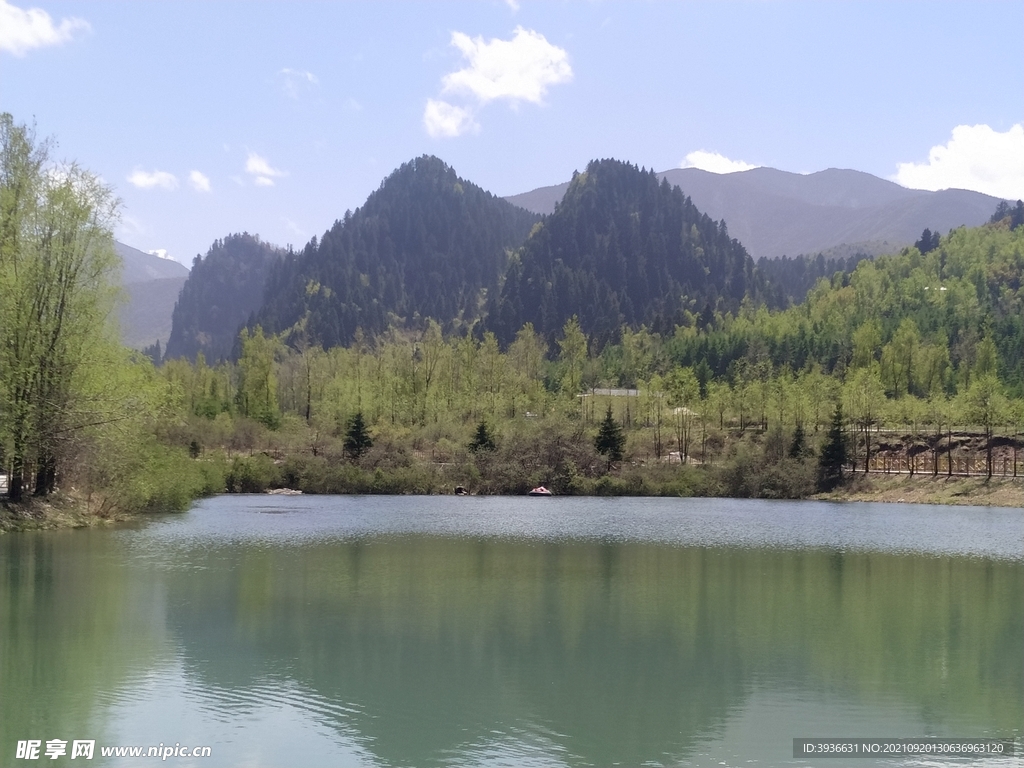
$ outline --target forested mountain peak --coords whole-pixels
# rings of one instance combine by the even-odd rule
[[[182,289],[172,315],[172,330],[166,349],[165,358],[185,357],[194,360],[201,351],[208,361],[230,358],[240,329],[259,307],[270,268],[286,255],[283,250],[261,240],[258,235],[239,233],[214,241],[205,257],[196,256],[189,276]]]
[[[575,174],[560,204],[533,232],[510,269],[500,297],[490,306],[489,325],[506,344],[527,321],[551,339],[571,316],[577,315],[583,330],[600,345],[613,338],[622,325],[670,328],[685,312],[734,311],[756,285],[754,265],[742,246],[730,237],[724,222],[718,223],[699,211],[680,189],[658,179],[655,173],[616,159],[592,160],[585,172]]]
[[[698,208],[713,218],[727,220],[731,232],[755,258],[777,258],[784,255],[812,255],[844,245],[871,256],[890,253],[913,243],[924,227],[943,233],[960,226],[977,226],[985,222],[999,199],[976,192],[950,189],[934,192],[910,189],[861,171],[834,168],[803,175],[763,166],[740,172],[720,174],[693,168],[675,168],[656,174],[681,188]],[[508,198],[511,202],[542,214],[551,213],[569,185],[565,184],[538,189]]]
[[[513,205],[459,177],[453,169],[435,156],[422,156],[402,165],[385,179],[360,208],[337,221],[322,237],[276,266],[267,283],[264,305],[255,321],[272,333],[300,330],[308,340],[329,347],[351,342],[358,328],[368,334],[379,334],[392,325],[418,325],[430,316],[450,328],[470,324],[480,316],[488,293],[496,291],[512,250],[521,244],[539,217]]]

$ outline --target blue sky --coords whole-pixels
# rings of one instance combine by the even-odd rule
[[[142,250],[163,250],[185,264],[225,234],[248,230],[275,244],[300,246],[364,200],[396,166],[416,156],[435,153],[466,178],[502,196],[564,181],[594,157],[616,157],[659,171],[687,164],[723,172],[761,164],[795,172],[850,167],[921,188],[966,187],[1010,198],[1024,197],[1024,1],[1000,2],[511,2],[94,2],[0,1],[0,108],[59,141],[58,157],[78,161],[114,187],[125,204],[117,238]]]

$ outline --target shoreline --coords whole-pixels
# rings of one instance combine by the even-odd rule
[[[839,491],[815,494],[799,500],[925,504],[961,506],[987,506],[1009,508],[1024,508],[1024,478],[951,477],[926,475],[896,475],[872,474],[868,476],[858,473]],[[85,500],[59,492],[45,500],[32,498],[19,505],[0,500],[0,534],[36,530],[57,530],[98,527],[142,519],[164,513],[151,511],[132,513],[119,513],[103,517],[88,512]],[[718,495],[705,498],[723,498]]]
[[[0,534],[27,531],[50,530],[63,530],[98,527],[140,519],[152,513],[148,512],[128,513],[117,513],[107,516],[100,516],[90,512],[88,503],[83,499],[58,492],[44,499],[30,498],[17,505],[6,500],[0,500]]]
[[[853,475],[841,491],[811,496],[818,500],[864,502],[927,504],[959,506],[991,506],[1013,508],[1024,508],[1024,478],[1010,478],[977,476],[967,477],[961,476],[892,474],[872,473],[868,475],[858,473]]]

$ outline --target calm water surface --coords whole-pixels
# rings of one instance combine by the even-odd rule
[[[156,764],[157,760],[102,759],[100,745],[210,745],[212,758],[167,758],[174,766],[304,766],[867,765],[867,761],[793,760],[792,739],[802,737],[1021,737],[1024,714],[1024,510],[711,500],[226,496],[204,501],[189,512],[117,530],[49,532],[0,536],[0,765],[79,765],[83,760],[15,760],[18,740],[96,739],[95,765]],[[902,765],[947,765],[955,762],[904,760]],[[985,765],[1024,765],[1017,757]]]

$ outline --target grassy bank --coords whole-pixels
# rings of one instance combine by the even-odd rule
[[[1024,508],[1024,479],[972,477],[952,477],[925,475],[896,475],[874,474],[865,475],[861,473],[856,475],[844,486],[834,493],[813,496],[817,499],[862,502],[877,502],[1014,507]]]
[[[130,519],[136,515],[124,513],[107,516],[97,515],[95,508],[88,504],[84,498],[62,493],[55,493],[48,496],[45,500],[30,498],[18,504],[0,500],[0,533],[35,530],[78,528],[99,526]]]
[[[137,450],[132,458],[132,471],[100,478],[96,484],[100,489],[91,491],[87,485],[58,490],[42,497],[26,496],[17,504],[0,495],[0,533],[31,530],[94,527],[132,520],[148,514],[182,511],[188,508],[196,499],[228,490],[225,481],[226,466],[222,455],[216,454],[201,460],[192,459],[182,450],[150,445],[148,450]],[[79,480],[91,481],[86,473],[80,473]]]

